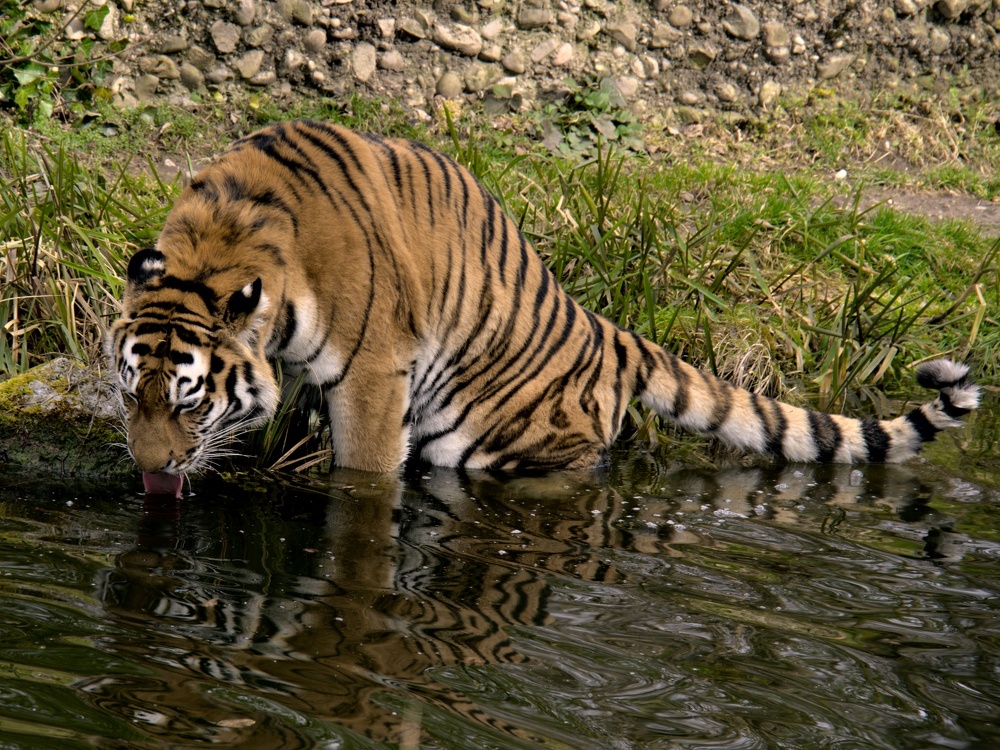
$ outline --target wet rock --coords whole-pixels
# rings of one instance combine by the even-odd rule
[[[362,42],[355,47],[351,55],[351,65],[356,79],[363,83],[368,82],[374,74],[377,66],[377,52],[375,47],[371,43]]]
[[[724,30],[731,36],[744,40],[751,40],[757,37],[760,30],[760,25],[753,11],[743,5],[733,4],[731,8],[731,12],[722,25]]]
[[[817,76],[822,79],[831,79],[836,77],[850,66],[856,57],[852,54],[835,54],[828,57],[817,65]]]
[[[477,56],[483,47],[482,37],[471,27],[460,25],[438,25],[433,28],[431,39],[443,48],[473,57]]]

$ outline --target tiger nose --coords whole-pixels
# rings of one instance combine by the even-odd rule
[[[139,440],[130,438],[130,449],[133,457],[139,469],[145,472],[156,472],[164,470],[174,463],[175,456],[161,435]]]

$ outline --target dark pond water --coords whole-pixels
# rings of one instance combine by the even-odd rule
[[[555,476],[500,481],[433,469],[396,482],[342,474],[294,487],[263,480],[254,491],[205,481],[183,502],[142,497],[139,482],[90,486],[0,473],[0,748],[188,748],[214,743],[245,748],[458,748],[1000,748],[1000,500],[995,402],[960,443],[947,439],[922,460],[905,466],[704,470],[654,464],[637,455],[620,456],[604,478]]]

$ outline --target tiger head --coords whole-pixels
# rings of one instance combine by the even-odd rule
[[[168,269],[167,259],[160,251],[149,249],[138,252],[129,262],[122,318],[112,324],[106,342],[106,353],[124,404],[128,449],[143,473],[165,472],[176,476],[205,467],[212,459],[230,452],[227,446],[233,433],[243,431],[263,423],[273,415],[279,399],[279,388],[265,354],[263,336],[267,323],[269,303],[260,278],[243,278],[238,269],[214,273],[186,273],[183,268]]]

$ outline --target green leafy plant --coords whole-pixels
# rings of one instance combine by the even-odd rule
[[[110,92],[100,84],[111,68],[112,59],[126,47],[125,39],[106,42],[95,40],[93,33],[101,28],[110,10],[108,5],[97,6],[89,0],[84,0],[76,11],[56,21],[52,13],[44,13],[27,0],[0,0],[0,109],[14,110],[21,121],[30,122],[48,118],[55,114],[70,118],[83,116],[89,106],[96,100],[110,97]],[[90,33],[79,39],[67,39],[63,31],[79,17],[85,31]]]
[[[551,150],[567,155],[594,155],[601,143],[616,144],[627,150],[645,152],[645,146],[641,134],[642,127],[628,108],[622,95],[613,79],[588,77],[582,84],[570,79],[565,81],[569,91],[564,102],[547,104],[537,117],[537,124],[545,146]]]

